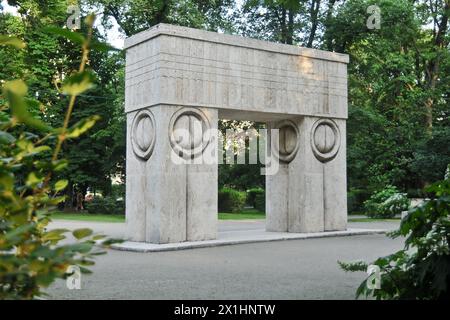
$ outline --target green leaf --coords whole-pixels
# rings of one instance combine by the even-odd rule
[[[75,252],[82,253],[86,253],[92,250],[93,244],[86,242],[82,242],[84,243],[78,243],[66,245],[61,247],[62,248],[65,250]],[[74,233],[76,231],[75,229]]]
[[[8,242],[14,242],[19,241],[21,237],[25,237],[31,230],[35,228],[35,225],[34,225],[30,223],[29,224],[25,224],[18,226],[19,227],[13,229],[5,234],[4,239]]]
[[[65,80],[62,89],[62,93],[74,96],[78,95],[93,87],[95,78],[91,72],[87,71],[79,72],[72,75]]]
[[[62,180],[60,180],[55,183],[54,187],[55,191],[59,191],[64,189],[66,188],[68,184],[68,180],[64,179]]]
[[[5,45],[14,47],[18,49],[22,49],[26,46],[24,42],[16,37],[9,36],[5,35],[0,35],[0,45]]]
[[[49,198],[45,201],[41,201],[44,203],[48,205],[56,205],[64,201],[65,201],[66,197],[65,196],[61,196],[59,197],[55,197]]]
[[[14,175],[10,172],[0,172],[0,185],[3,190],[12,190],[14,186]]]
[[[31,141],[24,139],[19,139],[16,144],[18,148],[19,148],[24,151],[31,151],[33,149],[33,145]]]
[[[72,31],[68,29],[59,28],[59,27],[50,26],[48,27],[43,28],[43,31],[49,33],[64,37],[65,38],[77,44],[83,44],[86,40],[83,35],[77,32]]]
[[[92,271],[84,267],[80,266],[79,265],[81,273],[84,274],[91,274],[92,272]]]
[[[41,153],[45,151],[49,151],[51,150],[50,146],[45,146],[47,145],[43,146],[33,147],[31,151],[32,151],[33,154],[36,154]]]
[[[94,236],[93,235],[92,240],[96,241],[99,240],[106,238],[106,236],[101,234],[99,234]]]
[[[59,160],[53,161],[53,170],[56,171],[60,171],[67,167],[68,165],[68,161],[65,159],[61,159]]]
[[[43,131],[48,131],[50,130],[49,126],[42,121],[33,117],[28,111],[28,105],[24,97],[27,92],[27,85],[21,80],[13,80],[5,83],[3,87],[3,93],[8,101],[11,112],[13,116],[17,121],[25,124],[33,128]]]
[[[102,246],[107,247],[111,246],[113,244],[119,244],[124,242],[124,240],[123,239],[119,239],[110,238],[106,239],[106,240],[102,242]]]
[[[42,240],[45,241],[57,242],[66,238],[64,235],[64,233],[68,232],[70,230],[64,229],[54,229],[50,231],[45,233],[43,236]]]
[[[10,144],[14,142],[16,140],[14,136],[9,133],[4,131],[0,131],[0,143],[5,144]]]
[[[94,126],[94,124],[101,118],[97,115],[93,115],[78,122],[75,125],[68,129],[68,131],[66,135],[67,138],[75,138],[79,136]]]
[[[17,80],[12,80],[5,83],[4,87],[4,91],[6,91],[22,97],[26,95],[27,93],[28,88],[24,81],[20,79],[15,79]]]
[[[92,41],[90,45],[90,47],[92,50],[96,50],[105,52],[110,51],[121,51],[121,49],[117,48],[114,47],[107,43],[103,42],[96,41]]]
[[[85,260],[81,260],[80,263],[80,265],[87,266],[91,266],[95,264],[95,262],[91,260],[83,259]]]
[[[89,236],[92,235],[93,231],[91,229],[87,228],[80,228],[82,229],[77,229],[72,232],[73,236],[77,239],[81,239]]]
[[[26,185],[33,188],[43,181],[43,177],[41,177],[37,176],[35,172],[30,172],[28,176],[26,181]]]

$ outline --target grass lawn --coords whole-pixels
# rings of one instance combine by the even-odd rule
[[[90,221],[97,222],[125,222],[125,215],[114,215],[96,214],[73,212],[64,212],[56,211],[52,213],[52,218],[56,220]],[[239,213],[219,213],[218,216],[219,220],[246,220],[265,219],[265,213],[252,209],[245,209]],[[348,222],[392,222],[399,221],[399,218],[385,219],[361,218],[352,218],[349,216]]]
[[[220,213],[218,214],[219,218],[219,220],[240,220],[259,219],[265,219],[265,214],[264,212],[260,212],[254,209],[244,209],[242,212],[238,213]]]
[[[52,212],[51,215],[52,219],[59,220],[65,220],[82,221],[105,222],[125,222],[125,215],[116,215],[94,214],[87,213],[71,212]]]
[[[65,220],[82,221],[105,222],[125,222],[125,215],[114,215],[96,214],[73,212],[64,212],[56,211],[52,213],[52,218],[56,220]],[[265,214],[256,210],[250,209],[246,209],[240,213],[219,213],[219,220],[237,220],[260,219],[265,219]]]
[[[348,221],[349,222],[397,222],[401,220],[400,218],[389,218],[385,219],[381,218],[350,218],[349,216]]]

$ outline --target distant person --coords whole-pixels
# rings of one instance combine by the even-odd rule
[[[94,196],[91,194],[87,194],[85,197],[85,202],[89,202],[93,200]]]
[[[78,191],[76,195],[76,211],[80,211],[84,210],[83,205],[83,197],[82,193]]]

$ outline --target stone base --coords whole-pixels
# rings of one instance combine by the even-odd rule
[[[368,229],[350,228],[344,231],[331,231],[311,233],[299,233],[277,232],[267,232],[263,229],[227,231],[219,232],[218,239],[214,240],[196,241],[189,241],[177,243],[156,244],[141,242],[127,241],[120,244],[111,245],[113,249],[125,251],[144,252],[152,252],[169,251],[189,249],[239,244],[263,242],[286,240],[293,240],[332,237],[377,234],[383,234],[389,230],[377,229]]]

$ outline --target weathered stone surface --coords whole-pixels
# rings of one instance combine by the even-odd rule
[[[127,159],[127,184],[126,215],[128,227],[128,237],[135,241],[143,241],[155,243],[162,243],[214,239],[217,232],[217,188],[210,188],[211,185],[217,186],[217,164],[189,164],[173,161],[173,149],[168,138],[170,133],[168,129],[171,119],[185,108],[178,106],[157,106],[144,110],[152,113],[155,119],[155,145],[152,155],[146,160],[139,158],[128,146]],[[217,126],[217,110],[200,109],[210,122]],[[131,126],[136,112],[127,113],[128,132],[132,132]],[[209,143],[204,152],[216,152],[217,144]],[[184,121],[178,123],[178,130],[183,123],[187,126],[181,129],[189,129],[189,123]]]
[[[266,208],[266,225],[268,231],[311,232],[316,232],[338,230],[345,230],[347,221],[345,153],[345,130],[345,120],[339,120],[331,123],[327,120],[310,117],[303,117],[291,120],[298,128],[298,136],[291,135],[291,149],[298,148],[295,158],[286,163],[281,163],[280,168],[276,174],[266,178],[267,203]],[[269,128],[279,128],[284,122],[276,121],[269,124]],[[284,138],[280,138],[281,145]],[[315,152],[316,148],[321,150]]]
[[[207,133],[217,128],[218,118],[267,122],[269,128],[278,128],[276,151],[271,143],[267,147],[280,161],[277,174],[266,176],[266,227],[268,231],[295,232],[319,232],[346,229],[347,212],[346,203],[346,161],[345,120],[347,116],[347,55],[267,42],[187,28],[161,24],[127,39],[125,109],[127,113],[127,184],[126,207],[128,235],[131,240],[155,243],[167,243],[215,239],[217,235],[217,162],[210,159],[217,159],[217,135]],[[211,155],[205,162],[204,155]]]
[[[147,31],[138,34],[127,39],[126,82],[126,112],[158,104],[183,105],[218,108],[228,114],[230,109],[237,111],[269,112],[277,114],[304,115],[347,118],[347,82],[346,69],[347,55],[285,45],[175,26],[160,24]]]

